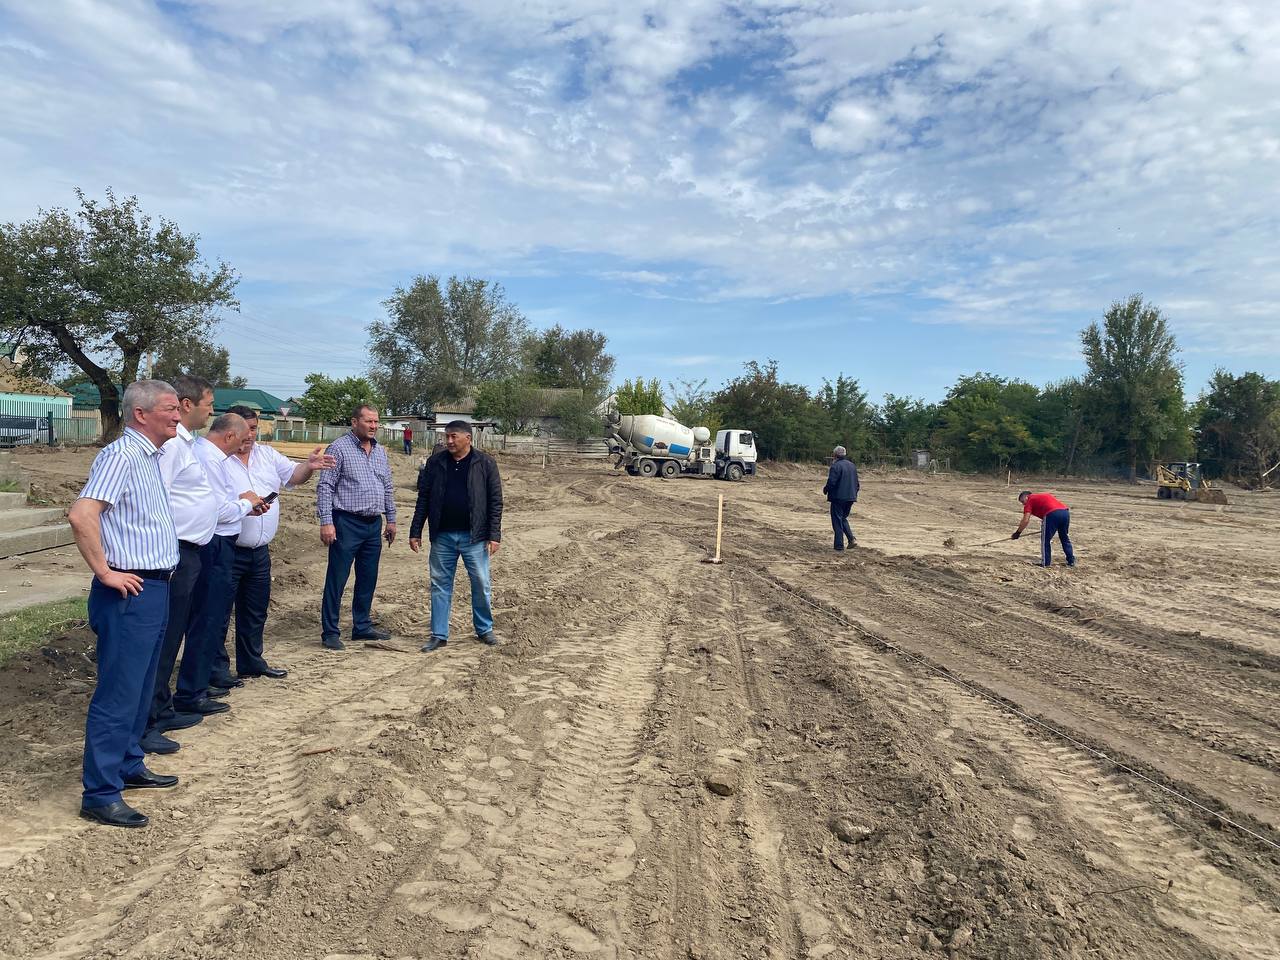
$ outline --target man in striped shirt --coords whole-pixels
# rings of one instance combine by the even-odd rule
[[[389,462],[385,449],[376,439],[380,415],[374,407],[362,404],[352,413],[352,431],[332,443],[327,452],[336,460],[335,468],[325,473],[317,484],[317,513],[321,526],[321,541],[330,549],[322,605],[322,645],[335,651],[345,648],[339,633],[339,614],[342,597],[354,562],[355,580],[353,592],[353,640],[386,640],[391,635],[373,626],[370,615],[378,572],[383,537],[389,548],[396,536],[396,513]],[[385,532],[382,527],[382,515],[386,516]]]
[[[159,466],[160,446],[176,435],[180,414],[176,393],[167,382],[148,380],[135,382],[126,389],[122,403],[126,426],[121,436],[97,454],[87,483],[68,516],[80,552],[94,574],[88,603],[90,624],[97,636],[98,681],[86,719],[81,816],[110,826],[145,827],[149,818],[123,802],[122,790],[173,787],[178,778],[156,774],[147,769],[140,743],[154,692],[155,674],[168,615],[169,580],[179,561],[178,537]]]

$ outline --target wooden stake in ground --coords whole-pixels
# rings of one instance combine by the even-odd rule
[[[722,529],[724,498],[723,494],[718,494],[718,503],[716,539],[715,556],[710,558],[705,558],[702,562],[713,564],[721,564],[721,549]]]

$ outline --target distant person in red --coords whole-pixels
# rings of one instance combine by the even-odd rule
[[[408,426],[406,426],[403,431],[403,451],[406,456],[412,455],[412,450],[413,430]]]
[[[1042,566],[1047,567],[1051,566],[1051,544],[1055,533],[1059,538],[1069,567],[1075,567],[1075,558],[1069,535],[1070,512],[1068,507],[1049,493],[1033,493],[1029,491],[1022,491],[1018,498],[1024,510],[1020,523],[1010,538],[1018,539],[1028,524],[1031,517],[1035,516],[1042,521]]]

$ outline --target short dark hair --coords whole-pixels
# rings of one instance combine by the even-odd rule
[[[212,392],[214,388],[208,380],[192,374],[183,374],[173,380],[172,385],[179,401],[188,400],[194,404],[200,403],[206,391]]]
[[[374,411],[375,415],[379,411],[374,405],[367,402],[361,402],[353,408],[350,419],[353,420],[359,419],[362,413],[366,410]]]
[[[445,432],[464,433],[471,435],[473,434],[473,428],[471,423],[467,421],[456,419],[447,423],[445,427]]]
[[[1028,490],[1024,490],[1019,493],[1018,498],[1020,501],[1027,497],[1032,496],[1032,491]]]
[[[250,407],[243,405],[233,405],[225,412],[237,414],[246,420],[257,420],[260,416],[259,412]]]

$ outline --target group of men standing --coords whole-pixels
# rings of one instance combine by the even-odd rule
[[[112,826],[143,827],[149,819],[124,801],[123,790],[175,787],[178,777],[151,772],[144,762],[146,753],[173,754],[181,747],[165,733],[199,724],[208,716],[228,711],[229,691],[253,677],[282,678],[286,671],[271,667],[263,656],[263,633],[270,596],[270,543],[279,524],[273,503],[280,491],[304,482],[316,471],[331,468],[334,459],[317,447],[305,463],[294,464],[275,451],[256,444],[257,412],[237,406],[213,420],[213,388],[200,377],[184,376],[171,383],[143,380],[128,386],[123,397],[124,432],[96,456],[87,483],[68,515],[79,548],[94,577],[89,596],[89,623],[97,635],[98,682],[87,714],[81,816]],[[234,675],[225,642],[232,608],[236,616]]]
[[[271,588],[270,544],[279,527],[278,495],[322,472],[315,508],[328,558],[321,617],[321,642],[327,649],[342,650],[338,608],[354,565],[353,640],[386,640],[390,635],[374,624],[371,611],[383,541],[389,546],[396,540],[396,508],[387,453],[377,439],[379,411],[363,404],[352,414],[351,431],[298,464],[257,440],[258,413],[239,405],[213,418],[213,388],[198,376],[181,376],[172,383],[147,379],[129,385],[123,396],[124,432],[96,456],[85,487],[67,515],[81,553],[94,575],[88,602],[89,622],[97,637],[98,681],[86,719],[81,816],[107,826],[144,827],[149,819],[124,801],[125,790],[176,787],[179,778],[150,771],[145,755],[176,753],[181,744],[165,735],[230,710],[229,694],[250,678],[282,679],[288,672],[267,663],[263,639]],[[430,539],[431,636],[421,649],[432,652],[447,643],[454,574],[460,557],[472,582],[472,620],[480,642],[494,646],[489,560],[501,543],[502,487],[494,458],[472,447],[471,425],[455,420],[446,427],[446,445],[421,470],[409,546],[416,554],[421,548],[424,522]],[[226,642],[231,612],[235,611],[234,670]]]

